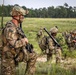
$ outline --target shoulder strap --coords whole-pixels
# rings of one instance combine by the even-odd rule
[[[9,27],[13,26],[16,27],[14,23],[11,21],[10,21],[6,23],[5,27]]]

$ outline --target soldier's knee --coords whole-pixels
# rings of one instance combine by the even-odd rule
[[[32,54],[31,52],[29,58],[35,60],[37,59],[37,53],[33,52]]]

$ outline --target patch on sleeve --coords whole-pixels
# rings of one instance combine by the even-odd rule
[[[5,32],[6,36],[7,39],[12,40],[15,34],[15,30],[16,31],[13,27],[9,28],[11,27],[7,28],[6,28]]]

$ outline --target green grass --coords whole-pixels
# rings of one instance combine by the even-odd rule
[[[56,18],[58,19],[54,18],[25,18],[22,26],[25,33],[30,43],[32,43],[34,47],[34,49],[37,53],[41,53],[41,51],[39,47],[36,39],[36,35],[40,28],[42,28],[46,27],[48,30],[49,31],[51,27],[56,26],[58,26],[59,30],[60,33],[66,31],[67,30],[68,31],[72,31],[70,30],[76,29],[76,18],[67,18],[69,19],[65,18]],[[5,26],[5,23],[10,20],[11,20],[11,17],[4,17],[4,21],[3,22]],[[59,34],[59,38],[60,36],[62,34]],[[0,19],[1,19],[1,18],[0,17]]]
[[[76,29],[76,18],[68,18],[70,19],[64,18],[60,18],[62,19],[58,18],[57,19],[55,18],[25,18],[22,27],[23,25],[23,29],[30,43],[33,44],[34,48],[35,51],[39,54],[41,54],[41,51],[39,47],[36,39],[36,35],[40,28],[42,28],[46,27],[48,30],[49,32],[50,28],[52,28],[54,26],[58,26],[59,30],[60,33],[58,34],[60,38],[62,32],[67,31],[65,30],[70,31],[72,31],[70,30]],[[76,68],[74,69],[75,68],[68,70],[67,70],[59,66],[54,64],[54,65],[51,66],[50,64],[50,67],[48,63],[44,63],[38,62],[36,64],[36,75],[75,75],[76,73]],[[21,63],[17,69],[17,75],[24,75],[25,68],[24,70],[24,64]],[[76,57],[76,51],[71,54],[70,52],[69,54],[67,47],[65,43],[62,48],[63,48],[65,52],[63,53],[66,54],[66,52],[68,56],[71,57]],[[9,17],[4,17],[4,22],[3,20],[4,26],[6,22],[12,19]],[[1,21],[1,17],[0,19]],[[61,42],[62,44],[62,41]]]
[[[36,52],[40,52],[40,50],[38,46],[37,42],[35,38],[36,38],[36,37],[37,30],[38,32],[41,27],[43,28],[46,27],[48,30],[49,31],[51,27],[56,26],[57,25],[59,29],[59,32],[63,32],[67,30],[68,31],[72,31],[70,30],[76,29],[76,19],[59,19],[45,18],[26,18],[23,23],[23,28],[25,32],[25,33],[27,36],[29,40],[29,42],[33,44],[36,51]],[[27,32],[28,32],[28,33],[27,34]]]
[[[37,62],[36,65],[36,71],[35,75],[76,75],[76,66],[74,64],[72,68],[71,66],[69,69],[62,68],[65,66],[62,67],[58,64],[52,64],[49,62],[43,62],[45,63],[41,62]],[[16,75],[24,75],[25,70],[24,66],[26,65],[24,63],[20,63],[22,64],[19,64],[19,68],[17,68]]]

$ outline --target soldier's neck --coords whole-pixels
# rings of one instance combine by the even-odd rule
[[[19,24],[17,20],[13,19],[12,20],[12,21],[15,25],[17,28],[19,25]]]

